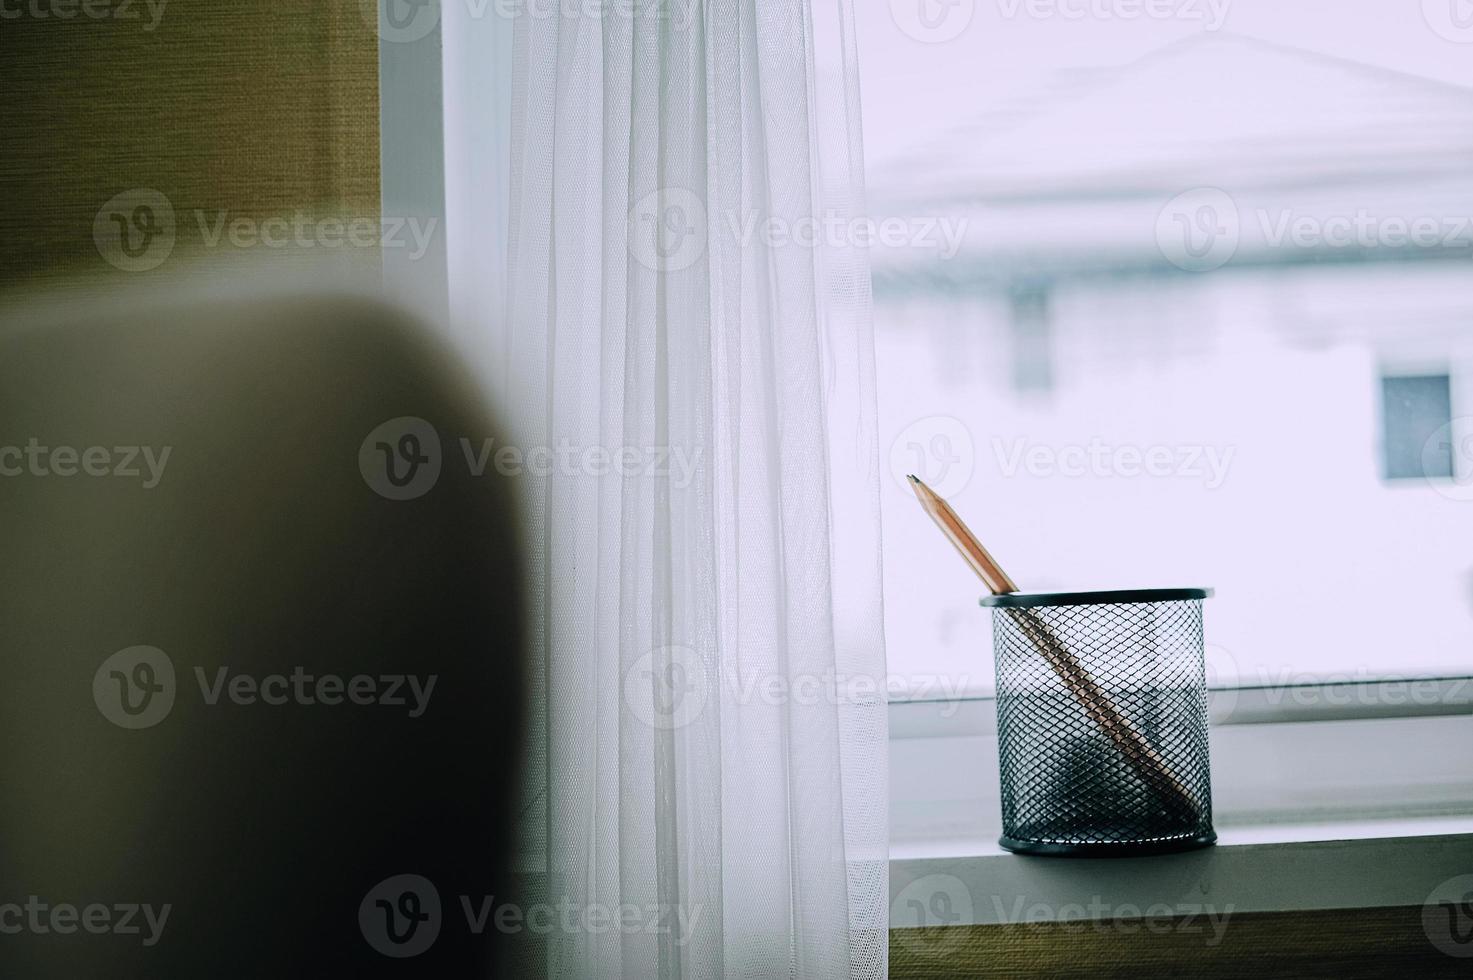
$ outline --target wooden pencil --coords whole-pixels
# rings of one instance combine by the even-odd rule
[[[1004,594],[1018,591],[1017,587],[945,500],[933,491],[914,474],[908,476],[916,495],[922,506],[956,549],[993,594]]]
[[[1159,793],[1160,797],[1186,808],[1188,813],[1200,814],[1202,805],[1171,771],[1163,758],[1033,608],[1004,608],[1000,611],[1022,632],[1099,729],[1107,735],[1143,781]],[[920,504],[993,594],[1015,593],[1019,589],[947,502],[914,475],[908,476]]]

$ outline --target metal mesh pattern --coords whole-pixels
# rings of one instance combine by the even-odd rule
[[[1004,846],[1014,850],[1066,854],[1111,854],[1177,850],[1213,841],[1201,600],[994,608],[994,637]]]

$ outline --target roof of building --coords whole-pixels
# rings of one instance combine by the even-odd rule
[[[1070,268],[1126,257],[1161,259],[1155,228],[1164,206],[1182,193],[1209,186],[1230,193],[1243,219],[1240,261],[1296,261],[1323,249],[1264,247],[1260,214],[1269,214],[1269,228],[1283,213],[1328,216],[1365,210],[1412,220],[1422,215],[1473,215],[1473,90],[1250,38],[1214,33],[1175,43],[1120,68],[1080,72],[1001,105],[980,106],[974,116],[871,169],[870,210],[877,214],[965,216],[970,228],[951,275],[969,279],[969,259],[993,263],[1010,258]],[[935,265],[936,254],[894,249],[876,256],[877,272]]]

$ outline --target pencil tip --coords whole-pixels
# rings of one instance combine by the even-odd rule
[[[907,474],[907,478],[913,483],[920,483],[918,477],[913,474]]]

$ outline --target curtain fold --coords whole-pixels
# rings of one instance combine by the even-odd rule
[[[499,345],[508,413],[525,458],[536,676],[527,814],[549,901],[585,911],[577,926],[547,933],[546,975],[564,977],[881,977],[887,968],[886,739],[872,342],[865,252],[845,231],[864,203],[853,38],[846,0],[723,0],[551,6],[553,16],[523,13],[516,22],[508,316]]]

